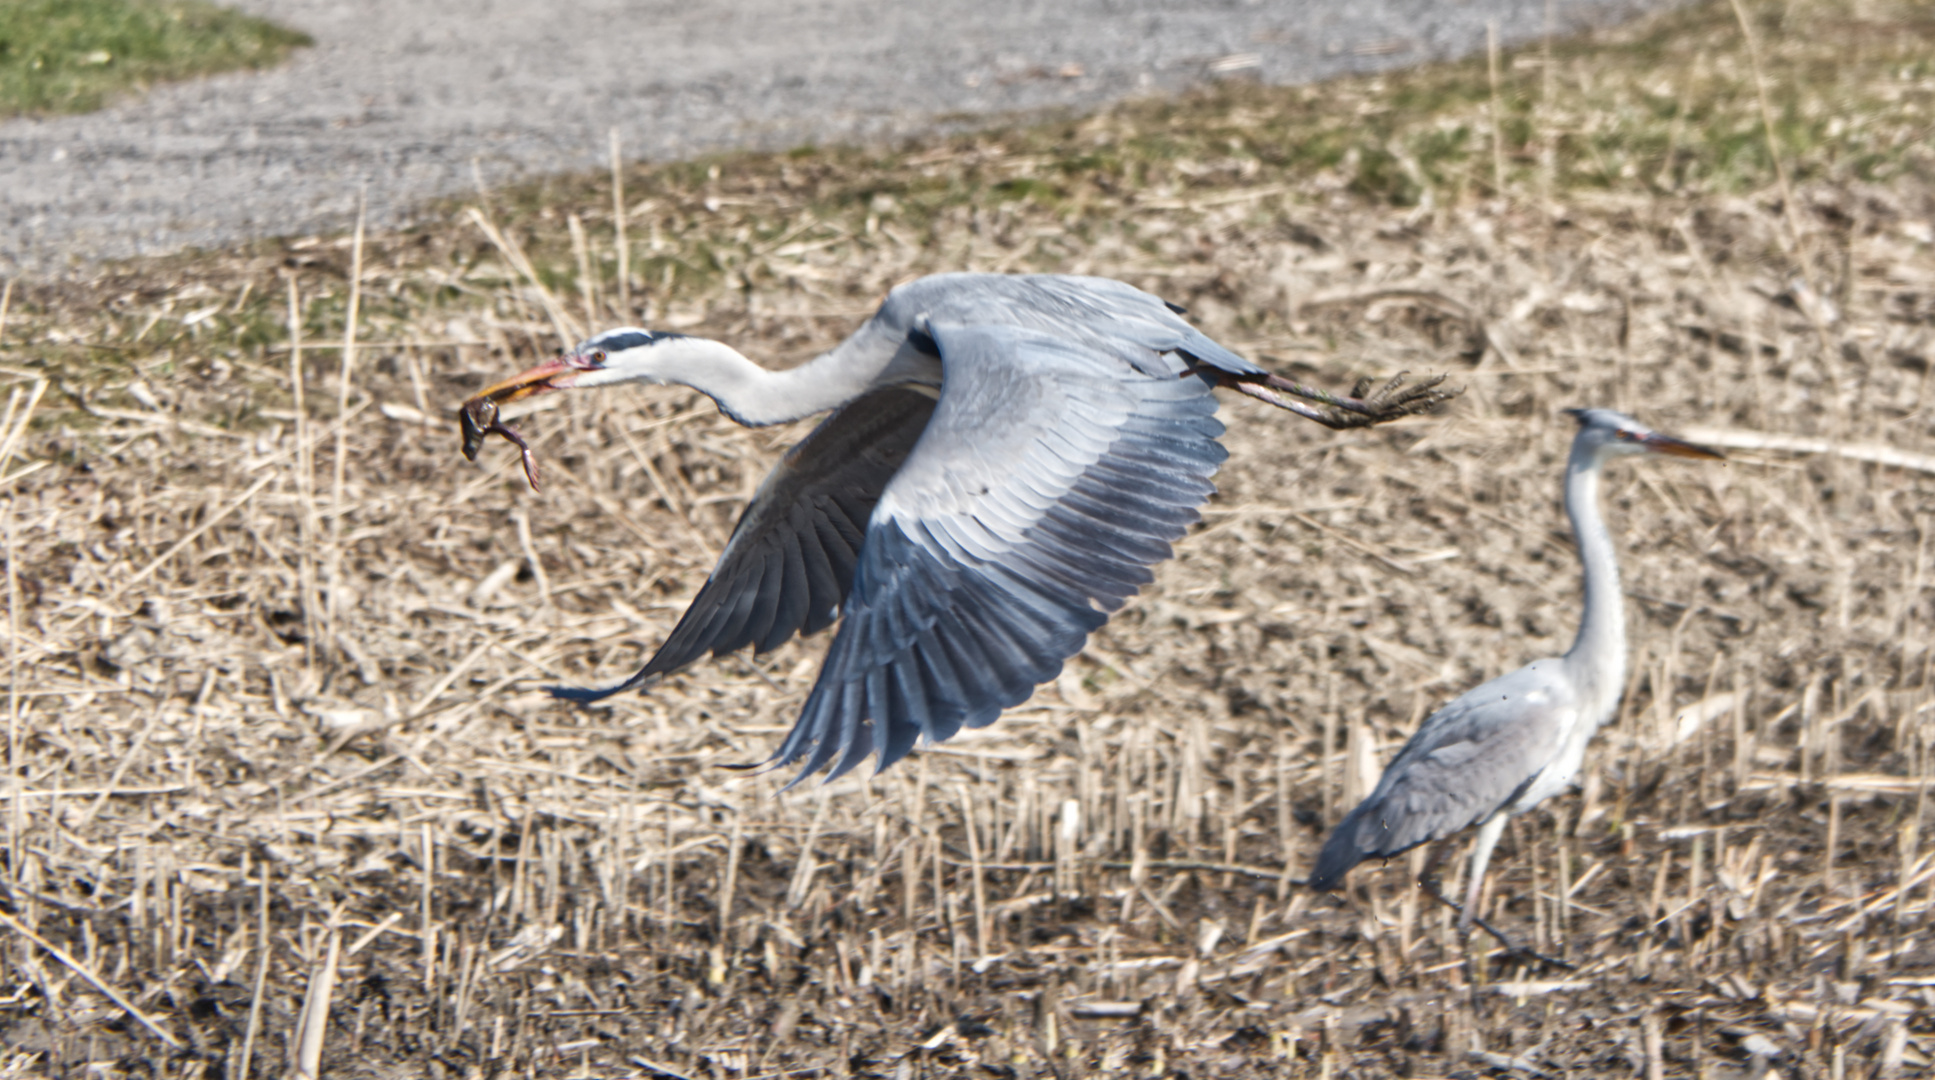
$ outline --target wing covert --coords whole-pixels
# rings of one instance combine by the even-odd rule
[[[1541,661],[1467,692],[1427,718],[1384,772],[1375,790],[1341,820],[1326,841],[1308,882],[1313,889],[1333,889],[1347,871],[1365,858],[1393,856],[1427,841],[1444,838],[1484,820],[1513,801],[1557,755],[1577,713],[1570,695],[1544,678],[1543,668],[1553,661]]]
[[[1148,566],[1166,557],[1213,488],[1208,480],[1225,458],[1211,388],[1203,380],[1147,372],[1115,350],[1057,334],[1011,326],[955,325],[934,321],[926,327],[942,354],[943,390],[932,419],[875,507],[841,626],[796,725],[772,758],[775,765],[804,761],[801,778],[832,765],[831,780],[876,752],[880,769],[904,756],[920,736],[940,742],[966,726],[984,726],[1058,674],[1062,665],[1126,598],[1153,578]]]

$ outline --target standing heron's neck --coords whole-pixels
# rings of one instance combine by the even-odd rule
[[[1602,519],[1599,498],[1600,460],[1592,450],[1576,442],[1566,469],[1564,503],[1574,531],[1584,576],[1584,615],[1574,643],[1564,658],[1579,684],[1596,691],[1588,696],[1614,704],[1623,687],[1626,659],[1626,645],[1622,595],[1613,542]]]
[[[639,366],[629,371],[614,367],[616,377],[598,382],[639,380],[688,386],[712,398],[727,416],[750,427],[789,422],[835,408],[870,390],[879,372],[858,366],[828,362],[836,353],[824,354],[814,360],[785,371],[769,371],[722,342],[696,337],[671,337],[652,346]]]

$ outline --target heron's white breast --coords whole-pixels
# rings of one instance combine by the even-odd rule
[[[1510,808],[1512,814],[1525,812],[1548,798],[1561,793],[1573,784],[1580,772],[1585,753],[1598,726],[1582,709],[1571,707],[1554,710],[1564,725],[1564,731],[1553,758],[1536,776]],[[1537,696],[1546,697],[1545,691],[1536,691]]]

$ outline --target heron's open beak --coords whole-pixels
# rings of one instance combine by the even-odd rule
[[[1725,455],[1717,450],[1657,433],[1653,433],[1646,436],[1641,440],[1644,446],[1652,452],[1695,459],[1724,459]]]

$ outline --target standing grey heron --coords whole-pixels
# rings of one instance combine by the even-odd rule
[[[1606,409],[1567,410],[1579,425],[1565,469],[1564,501],[1584,568],[1584,614],[1573,645],[1562,657],[1542,659],[1470,690],[1428,717],[1384,772],[1374,791],[1342,819],[1328,838],[1306,883],[1316,890],[1334,890],[1353,866],[1370,857],[1386,858],[1478,825],[1459,928],[1467,933],[1475,919],[1484,872],[1506,822],[1573,784],[1592,736],[1614,714],[1624,688],[1627,654],[1622,601],[1614,545],[1601,516],[1598,493],[1602,465],[1613,457],[1655,453],[1705,459],[1722,458],[1719,452],[1658,433],[1621,413]]]
[[[497,419],[499,405],[534,393],[636,382],[685,385],[710,396],[730,419],[755,427],[832,412],[769,473],[745,509],[709,578],[661,647],[635,676],[606,689],[551,688],[557,697],[586,703],[644,685],[701,657],[751,647],[761,653],[842,620],[799,718],[768,764],[804,762],[800,779],[831,766],[830,781],[877,752],[877,772],[906,755],[921,735],[938,744],[964,727],[982,727],[1051,679],[1170,552],[1214,487],[1208,481],[1225,457],[1213,388],[1227,386],[1335,428],[1361,427],[1427,409],[1448,397],[1436,378],[1404,388],[1400,374],[1372,393],[1366,381],[1344,398],[1280,379],[1220,346],[1182,319],[1180,309],[1119,281],[1090,277],[944,274],[905,283],[843,344],[789,371],[768,371],[718,341],[632,328],[601,332],[562,356],[484,390],[463,408],[464,453],[473,460],[486,434],[523,442]],[[526,472],[535,487],[536,464],[525,449]]]

